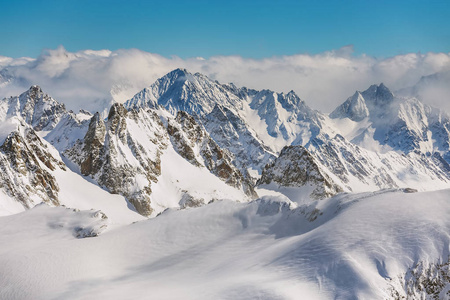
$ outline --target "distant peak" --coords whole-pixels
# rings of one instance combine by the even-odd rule
[[[33,93],[35,94],[39,93],[43,93],[43,92],[40,86],[36,85],[33,85],[29,88],[28,93]]]
[[[394,94],[383,84],[385,83],[381,83],[378,85],[371,85],[368,89],[361,93],[364,99],[378,106],[379,105],[385,105],[393,101],[394,97]]]
[[[181,68],[177,68],[167,74],[170,75],[168,74],[175,75],[179,75],[177,76],[191,74],[187,69]]]
[[[349,98],[353,101],[359,100],[357,101],[363,101],[364,99],[362,95],[361,96],[361,92],[357,91],[353,94],[354,95]]]
[[[21,98],[24,97],[25,101],[28,101],[28,99],[36,99],[41,97],[43,93],[43,92],[40,86],[36,85],[32,85],[29,89],[20,95]]]
[[[290,90],[287,94],[287,96],[294,96],[298,97],[296,93],[292,90]]]
[[[123,104],[118,103],[114,103],[111,107],[108,116],[108,120],[110,120],[116,116],[122,117],[126,116],[128,112],[124,106],[123,105]]]
[[[393,93],[382,83],[378,86],[376,93],[377,100],[389,101],[393,99],[394,97]]]
[[[384,91],[391,92],[387,86],[383,83],[380,83],[380,84],[377,89],[377,90],[382,91]]]

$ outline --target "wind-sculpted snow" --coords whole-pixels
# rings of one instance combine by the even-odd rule
[[[179,210],[170,209],[153,219],[139,222],[92,238],[80,240],[73,233],[76,227],[84,227],[89,218],[83,219],[89,211],[79,215],[68,209],[40,207],[12,216],[0,218],[0,269],[1,299],[97,299],[101,298],[116,299],[130,298],[137,299],[245,299],[257,297],[263,299],[298,299],[299,295],[308,299],[397,299],[396,295],[407,296],[411,299],[446,299],[449,285],[445,275],[424,276],[421,267],[445,271],[448,260],[450,222],[447,217],[450,213],[449,190],[435,192],[407,194],[396,190],[375,193],[346,194],[300,206],[270,196],[250,203],[218,201],[199,208]],[[402,286],[403,278],[408,278],[412,272],[418,281],[413,289],[414,282]]]

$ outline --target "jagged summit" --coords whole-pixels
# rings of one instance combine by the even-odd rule
[[[367,117],[385,114],[389,107],[394,101],[395,97],[393,93],[382,83],[378,85],[372,85],[366,90],[362,92],[356,91],[354,95],[350,97],[341,105],[336,108],[330,115],[331,118],[348,118],[354,121],[360,121]]]
[[[284,147],[293,143],[304,145],[324,129],[328,133],[333,131],[324,121],[324,117],[318,112],[308,107],[293,90],[287,93],[279,93],[266,89],[260,91],[244,87],[240,88],[233,84],[222,84],[199,73],[193,74],[184,69],[176,69],[162,77],[150,86],[144,89],[124,104],[127,109],[142,107],[147,108],[155,108],[162,107],[174,115],[179,111],[184,111],[202,120],[209,134],[219,146],[229,148],[236,157],[246,158],[244,162],[237,165],[246,166],[260,174],[269,157],[278,152]],[[230,140],[236,141],[230,146]],[[262,161],[257,157],[265,157]]]
[[[49,130],[54,128],[63,114],[66,113],[65,105],[58,102],[47,94],[42,91],[41,87],[37,85],[33,85],[26,91],[18,96],[14,97],[6,98],[0,101],[0,119],[4,120],[15,116],[21,118],[36,130]]]
[[[365,100],[358,90],[353,96],[349,98],[341,105],[334,110],[330,115],[331,118],[343,118],[347,117],[354,121],[360,121],[364,119],[369,116],[369,111],[366,104]]]
[[[125,105],[128,109],[138,107],[155,107],[159,105],[163,107],[173,114],[180,110],[193,114],[202,115],[211,112],[215,104],[218,103],[227,107],[233,107],[239,105],[240,99],[224,86],[199,73],[192,74],[185,69],[175,69],[159,79],[149,87],[136,94],[133,98],[127,101]]]
[[[40,86],[38,85],[32,85],[28,91],[24,93],[35,94],[43,93],[43,92]]]
[[[367,90],[361,93],[361,94],[368,103],[370,105],[383,109],[394,101],[394,94],[382,83],[379,84],[381,85],[374,85],[370,86]]]

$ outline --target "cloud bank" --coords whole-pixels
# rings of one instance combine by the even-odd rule
[[[134,49],[113,51],[105,50],[98,51],[88,50],[72,53],[67,51],[62,47],[52,50],[46,50],[37,58],[12,58],[0,56],[0,98],[19,94],[34,84],[38,84],[48,93],[59,101],[65,103],[68,109],[78,110],[82,108],[92,111],[102,110],[113,101],[123,102],[167,73],[176,68],[185,68],[192,72],[199,72],[223,83],[232,82],[239,86],[245,86],[256,89],[269,89],[280,92],[294,91],[313,108],[326,112],[331,111],[357,90],[363,90],[372,84],[384,83],[394,91],[413,86],[424,76],[450,71],[450,53],[412,53],[379,59],[365,55],[355,56],[352,45],[315,55],[303,54],[256,59],[246,58],[238,56],[215,56],[207,59],[193,58],[167,57]],[[438,93],[427,93],[432,99],[423,99],[450,111],[448,88]]]

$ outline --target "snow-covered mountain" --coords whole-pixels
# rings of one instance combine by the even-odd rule
[[[333,192],[323,192],[327,196],[342,191],[370,191],[381,189],[413,186],[420,190],[436,189],[449,186],[449,168],[446,160],[448,151],[448,119],[445,113],[421,103],[418,99],[397,97],[383,84],[373,85],[363,92],[357,92],[328,116],[311,109],[292,91],[287,94],[266,90],[258,91],[245,88],[239,88],[232,84],[221,84],[201,74],[191,74],[187,70],[177,69],[163,77],[125,103],[128,109],[139,107],[151,108],[162,107],[174,114],[178,111],[185,111],[194,116],[198,123],[202,124],[214,141],[223,148],[228,149],[235,157],[235,164],[244,175],[247,171],[254,183],[259,179],[265,166],[274,161],[286,146],[303,146],[319,164],[318,168],[339,188],[333,188]],[[278,189],[274,185],[265,185],[280,191],[279,186],[289,186],[289,183],[278,180]],[[285,168],[276,172],[289,173],[291,165],[282,164]],[[311,193],[312,198],[318,198],[316,191]],[[276,179],[265,178],[266,184]],[[298,147],[296,152],[302,152],[304,148]],[[293,161],[294,154],[287,161]],[[298,176],[297,170],[292,176]]]
[[[58,197],[59,182],[52,174],[54,164],[65,170],[67,165],[71,172],[78,173],[113,194],[123,195],[133,208],[145,216],[155,215],[169,207],[181,207],[202,205],[219,198],[247,201],[258,197],[249,176],[241,173],[233,163],[233,155],[226,150],[219,147],[190,115],[180,114],[176,117],[171,115],[165,110],[146,110],[142,109],[127,111],[122,105],[116,104],[111,107],[108,117],[104,121],[98,112],[94,116],[82,110],[77,114],[65,110],[64,106],[46,94],[37,86],[32,86],[30,90],[18,96],[5,99],[1,102],[3,142],[1,149],[3,174],[2,179],[3,192],[27,208],[43,201],[57,205],[61,203]],[[203,186],[202,181],[210,183]],[[196,175],[191,179],[189,174]],[[184,167],[180,170],[176,170],[180,166]]]
[[[153,190],[163,172],[165,165],[170,163],[162,158],[168,152],[174,152],[189,162],[189,167],[179,172],[195,173],[192,169],[196,168],[205,169],[210,172],[205,179],[216,181],[213,186],[221,186],[217,179],[238,190],[234,194],[243,199],[247,196],[254,199],[256,195],[252,187],[231,162],[232,158],[213,141],[201,126],[197,125],[194,119],[186,114],[179,114],[175,117],[163,112],[139,110],[127,111],[121,104],[114,104],[111,109],[106,122],[101,119],[98,113],[93,116],[90,122],[88,130],[83,140],[79,140],[75,146],[66,150],[63,155],[79,166],[81,174],[92,177],[98,184],[112,193],[124,195],[134,206],[138,212],[146,216],[150,216],[157,205],[156,213],[169,206],[163,202],[167,199],[152,199]],[[220,190],[227,190],[232,188],[218,188],[219,192],[210,191],[207,195],[197,196],[200,188],[194,189],[183,189],[172,181],[171,185],[182,194],[179,205],[187,205],[183,199],[189,198],[202,204],[207,203],[220,194]]]
[[[185,111],[198,119],[212,137],[221,147],[229,149],[235,156],[240,158],[238,164],[243,172],[246,166],[248,172],[258,177],[266,164],[275,158],[276,154],[286,145],[295,144],[305,145],[311,137],[315,137],[319,132],[334,133],[332,129],[324,122],[324,116],[318,112],[311,109],[292,91],[287,94],[274,92],[269,90],[258,91],[245,88],[238,88],[232,84],[221,84],[199,73],[193,74],[184,69],[177,69],[162,77],[149,87],[141,91],[124,104],[127,109],[142,107],[154,108],[161,106],[173,114],[180,110]]]
[[[313,110],[292,91],[286,94],[219,83],[201,74],[178,69],[164,76],[123,104],[116,103],[108,108],[109,113],[73,112],[35,86],[18,96],[0,100],[0,226],[0,241],[13,241],[0,250],[0,285],[0,298],[16,299],[35,298],[90,298],[127,296],[131,287],[136,294],[132,298],[148,298],[149,281],[156,298],[233,298],[248,297],[295,299],[300,293],[312,299],[356,299],[401,298],[446,299],[450,292],[448,280],[449,235],[447,190],[450,186],[450,117],[443,111],[423,104],[418,98],[394,95],[384,84],[370,86],[366,91],[355,93],[329,115]],[[25,250],[24,239],[30,239],[33,251],[27,268],[14,267]],[[107,268],[99,255],[105,255],[115,264]],[[28,270],[39,270],[49,275],[42,279]],[[102,287],[121,286],[114,295]],[[59,264],[42,257],[41,253],[49,253]],[[97,237],[79,245],[78,238]],[[26,218],[31,230],[21,230]],[[212,287],[207,293],[203,288],[205,283]],[[172,282],[182,283],[177,290]],[[131,226],[126,225],[151,218]]]
[[[329,115],[333,119],[343,119],[347,118],[357,124],[345,124],[349,127],[354,127],[359,130],[352,132],[346,136],[354,143],[363,146],[374,145],[385,146],[389,149],[400,151],[406,153],[417,151],[424,153],[440,152],[445,159],[449,154],[449,115],[444,112],[424,104],[416,98],[396,97],[384,84],[373,85],[363,92],[357,92]]]
[[[259,91],[218,83],[199,73],[193,74],[183,69],[177,69],[162,77],[122,105],[116,104],[111,107],[107,118],[82,111],[76,114],[66,109],[36,86],[19,96],[5,99],[0,103],[5,135],[10,133],[11,122],[19,123],[23,132],[32,130],[45,139],[54,152],[61,156],[71,171],[78,173],[110,192],[124,196],[139,213],[146,216],[154,215],[169,207],[183,207],[204,204],[225,194],[235,200],[256,198],[255,185],[258,180],[258,189],[283,193],[284,188],[306,186],[304,200],[326,198],[342,191],[353,192],[373,191],[380,189],[413,187],[418,190],[446,188],[450,182],[449,166],[446,160],[449,156],[449,119],[445,113],[422,104],[418,99],[397,97],[383,84],[370,86],[366,91],[357,92],[328,116],[311,109],[292,91],[286,94],[265,90]],[[171,153],[189,164],[184,170],[189,173],[202,169],[218,186],[200,187],[185,180],[166,181],[175,175],[163,174],[165,167],[172,163],[162,159]],[[172,197],[160,195],[165,188]],[[285,178],[301,178],[294,183]],[[291,200],[298,201],[297,197],[291,196]],[[49,201],[42,195],[42,201]]]

